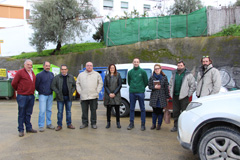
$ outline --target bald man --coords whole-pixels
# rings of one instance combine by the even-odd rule
[[[98,107],[98,103],[97,102],[99,97],[99,93],[102,89],[103,85],[103,82],[101,77],[99,73],[93,70],[93,63],[91,62],[87,62],[86,65],[86,70],[78,75],[76,84],[78,93],[80,94],[80,98],[82,109],[82,125],[80,126],[80,130],[81,129],[88,127],[88,113],[89,107],[90,105],[91,117],[91,125],[93,129],[97,129],[97,124],[96,126],[97,120],[97,116],[96,111]]]

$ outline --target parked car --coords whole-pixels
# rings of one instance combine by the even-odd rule
[[[234,91],[220,93],[215,95],[212,95],[193,100],[188,106],[186,110],[180,116],[178,122],[178,139],[181,145],[185,148],[191,150],[194,154],[198,153],[200,160],[207,160],[214,159],[219,160],[236,159],[240,159],[240,90]]]
[[[121,97],[122,95],[122,104],[120,107],[120,115],[121,117],[128,116],[130,111],[129,89],[129,86],[127,82],[127,73],[133,68],[133,64],[131,63],[127,63],[129,64],[116,64],[117,71],[120,73],[122,80]],[[175,65],[160,63],[158,63],[162,66],[162,70],[166,75],[169,82],[172,75],[172,71],[176,69],[178,67]],[[141,62],[140,67],[146,71],[148,78],[149,79],[153,72],[155,63],[142,63]],[[149,106],[150,97],[151,91],[147,86],[145,90],[145,110],[150,112],[152,111],[152,107]],[[140,108],[138,103],[137,101],[135,111],[140,111]],[[169,106],[172,110],[172,102],[170,99],[169,104]],[[112,113],[114,115],[115,115],[115,111],[113,108]]]

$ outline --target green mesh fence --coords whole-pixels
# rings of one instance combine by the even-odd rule
[[[130,19],[113,21],[104,23],[104,41],[107,46],[130,44],[143,41],[158,39],[190,37],[194,37],[203,36],[207,35],[207,21],[206,8],[202,9],[187,15],[177,15],[161,17],[145,17]]]

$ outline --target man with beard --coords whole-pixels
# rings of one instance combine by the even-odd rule
[[[209,56],[203,56],[203,57],[201,60],[202,65],[199,70],[197,80],[197,84],[196,95],[199,99],[201,97],[210,95],[219,93],[221,86],[221,77],[219,71],[215,68],[213,67],[212,62],[212,61]]]
[[[190,71],[189,71],[185,68],[185,64],[183,61],[179,61],[177,64],[177,70],[174,70],[171,78],[169,86],[170,90],[170,94],[173,100],[173,110],[174,126],[171,130],[171,132],[176,132],[178,128],[178,119],[181,112],[184,111],[189,103],[189,99],[195,90],[196,88],[195,82],[195,78],[193,76]]]

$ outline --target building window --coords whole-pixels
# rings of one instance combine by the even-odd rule
[[[151,7],[150,5],[146,4],[144,4],[144,11],[150,11]]]
[[[128,9],[128,2],[121,1],[121,8],[124,9]]]
[[[30,19],[30,10],[28,9],[26,9],[26,19]]]
[[[113,0],[104,0],[103,3],[104,10],[105,9],[112,9],[113,7]]]
[[[24,19],[24,11],[22,6],[17,6],[5,5],[1,5],[0,3],[0,17],[3,18],[9,18],[20,19]]]

